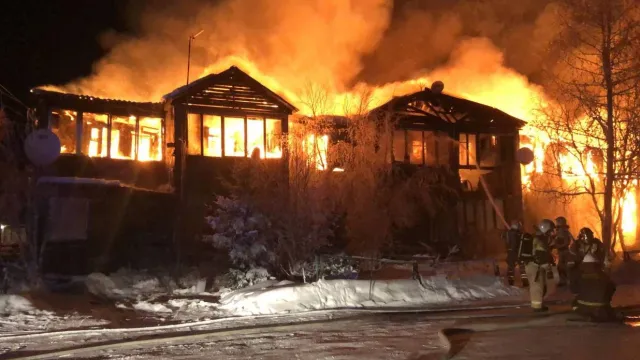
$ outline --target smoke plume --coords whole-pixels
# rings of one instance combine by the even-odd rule
[[[280,0],[225,0],[221,1],[187,0],[176,2],[156,0],[142,5],[136,1],[129,16],[136,25],[137,36],[108,33],[101,37],[102,44],[109,49],[108,55],[95,64],[93,75],[62,86],[59,90],[96,96],[143,101],[158,101],[162,95],[185,83],[187,74],[187,50],[189,35],[205,30],[193,42],[191,58],[191,81],[211,72],[218,72],[234,64],[294,102],[301,89],[311,83],[319,85],[333,94],[345,94],[358,85],[374,88],[380,103],[398,92],[416,91],[416,77],[422,81],[443,80],[448,91],[496,106],[498,95],[520,96],[516,104],[529,101],[540,90],[529,84],[529,79],[535,79],[545,58],[543,49],[555,33],[553,4],[548,0],[425,1],[413,0]],[[513,115],[525,117],[521,106]],[[521,86],[516,95],[512,89]]]

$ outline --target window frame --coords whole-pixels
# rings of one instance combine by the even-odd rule
[[[430,130],[411,128],[396,128],[392,140],[393,161],[400,162],[418,166],[427,166],[431,167],[446,166],[451,166],[451,147],[449,145],[449,156],[445,157],[441,156],[440,137],[446,137],[451,139],[448,133],[436,130]],[[410,144],[410,132],[421,133],[422,145],[422,159],[421,163],[411,162],[412,147]],[[400,146],[404,151],[402,158],[398,160],[396,152],[397,148],[395,143],[398,138],[403,138],[404,143]],[[399,136],[401,134],[404,136]]]
[[[107,155],[103,157],[94,157],[97,159],[105,159],[125,161],[156,162],[160,162],[165,161],[166,143],[166,130],[165,132],[166,120],[164,117],[153,114],[134,114],[124,115],[121,113],[117,113],[94,111],[84,111],[71,108],[60,107],[56,106],[50,108],[47,112],[47,129],[53,131],[51,118],[54,111],[70,111],[76,113],[76,126],[75,133],[76,149],[75,153],[61,153],[60,156],[81,156],[90,157],[82,151],[84,124],[84,114],[87,113],[102,115],[107,115]],[[135,117],[136,121],[135,126],[135,158],[131,159],[123,159],[113,158],[111,153],[112,131],[113,131],[112,122],[112,117],[124,117],[126,118]],[[161,148],[160,155],[160,159],[148,160],[143,161],[139,159],[140,118],[160,119],[160,124]]]
[[[190,113],[191,114],[199,115],[200,135],[200,154],[189,154],[189,156],[198,156],[216,158],[235,158],[239,159],[244,158],[250,158],[251,154],[248,148],[248,119],[256,120],[258,119],[262,120],[262,138],[263,154],[261,154],[261,160],[268,159],[280,159],[282,158],[267,157],[267,140],[268,136],[267,131],[267,120],[278,120],[280,123],[280,135],[285,134],[284,127],[285,119],[276,116],[260,115],[225,115],[217,113],[208,113],[200,111],[187,111],[187,119]],[[220,117],[221,136],[221,143],[222,149],[220,157],[206,156],[204,154],[204,116],[207,115]],[[225,124],[226,118],[243,119],[244,123],[243,127],[244,133],[244,157],[226,155],[226,137]],[[188,148],[189,135],[189,127],[188,121],[186,125],[187,139],[187,146]],[[283,145],[281,144],[281,150]]]

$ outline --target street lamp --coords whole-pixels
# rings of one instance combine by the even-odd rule
[[[190,65],[191,49],[192,41],[198,36],[204,32],[204,30],[200,30],[199,32],[189,37],[188,57],[187,76],[186,86],[187,84],[188,86],[189,82]]]

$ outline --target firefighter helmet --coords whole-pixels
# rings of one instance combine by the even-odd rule
[[[543,234],[547,234],[555,229],[555,225],[554,222],[548,219],[543,219],[538,226],[539,231]]]
[[[594,238],[594,234],[592,230],[591,229],[587,227],[583,227],[579,232],[578,238],[584,240],[591,240]]]
[[[564,217],[562,216],[560,216],[555,219],[555,223],[556,227],[568,227],[567,223],[567,219]]]

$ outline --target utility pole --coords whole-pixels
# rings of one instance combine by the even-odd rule
[[[189,84],[190,67],[191,49],[193,40],[198,36],[204,32],[204,30],[200,30],[198,33],[194,34],[189,37],[188,54],[187,74],[186,86],[187,85]]]

